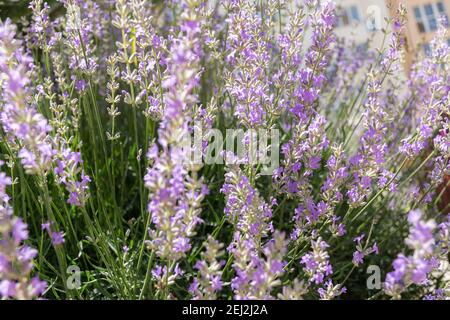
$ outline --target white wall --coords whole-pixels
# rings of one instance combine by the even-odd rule
[[[368,38],[372,39],[371,48],[380,48],[382,42],[383,36],[381,29],[386,27],[386,23],[385,18],[389,16],[389,13],[384,0],[335,0],[338,7],[346,8],[349,13],[351,5],[357,7],[360,19],[360,22],[353,22],[346,26],[339,25],[335,31],[338,36],[349,38],[355,40],[356,43],[364,43]]]

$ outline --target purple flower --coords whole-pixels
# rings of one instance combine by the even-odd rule
[[[33,289],[33,294],[37,296],[39,296],[43,294],[47,288],[47,284],[45,281],[41,281],[38,277],[33,277],[31,281],[31,285]]]
[[[200,74],[200,61],[202,53],[199,28],[190,28],[186,26],[178,32],[176,37],[171,37],[166,74],[163,87],[166,91],[164,95],[164,110],[158,131],[158,146],[151,149],[149,166],[144,179],[145,185],[149,191],[149,199],[148,210],[152,223],[149,232],[150,237],[149,246],[161,260],[174,262],[183,258],[191,248],[190,238],[194,235],[196,226],[203,221],[199,218],[201,203],[205,195],[203,184],[196,173],[202,167],[191,165],[191,153],[182,145],[192,128],[190,122],[194,117],[194,111],[198,98],[194,90],[199,86]],[[199,13],[194,3],[186,8],[186,13],[181,18],[180,23],[192,26],[196,20],[201,25]],[[175,271],[168,269],[166,279],[172,277]]]
[[[55,152],[47,135],[51,129],[46,120],[41,114],[36,111],[35,106],[28,103],[29,97],[29,82],[28,74],[32,65],[31,58],[24,53],[20,41],[14,39],[16,34],[16,27],[8,20],[0,26],[2,30],[0,41],[4,49],[0,53],[0,69],[4,75],[2,98],[5,103],[0,114],[0,122],[2,123],[3,129],[10,141],[16,149],[21,145],[18,155],[27,173],[38,173],[42,174],[48,171],[52,162],[52,158]],[[16,139],[19,141],[19,146],[12,142]]]
[[[16,220],[15,218],[15,223],[13,224],[12,231],[13,238],[16,244],[18,244],[28,238],[28,231],[27,226],[23,221],[21,218],[17,218]]]
[[[231,3],[229,18],[229,29],[227,33],[227,47],[229,54],[225,58],[230,67],[226,75],[227,80],[225,85],[232,98],[235,100],[235,106],[234,115],[243,126],[249,128],[256,128],[265,126],[271,115],[277,112],[277,107],[273,102],[269,89],[271,82],[268,68],[268,64],[270,60],[268,49],[268,43],[263,35],[262,22],[256,11],[256,6],[246,1],[237,0]]]
[[[63,244],[65,241],[63,232],[52,232],[51,235],[52,244],[55,246]]]
[[[221,290],[223,285],[222,280],[222,265],[218,259],[224,254],[222,249],[223,245],[213,238],[209,236],[205,245],[206,251],[202,253],[202,260],[197,261],[194,267],[197,271],[197,276],[190,285],[189,290],[195,300],[199,299],[206,300],[213,300],[217,299],[217,293]]]
[[[64,185],[69,194],[69,197],[67,201],[70,205],[80,206],[80,207],[84,206],[89,196],[89,182],[91,181],[90,177],[86,175],[82,167],[83,162],[81,158],[81,154],[79,152],[75,152],[68,148],[63,148],[61,152],[57,154],[57,166],[54,170],[58,177],[58,181]]]
[[[312,247],[312,251],[304,255],[301,259],[301,264],[304,264],[306,274],[309,276],[309,281],[316,284],[320,284],[324,282],[325,278],[333,273],[332,267],[329,262],[329,256],[327,250],[328,244],[319,237],[315,242],[313,239],[311,243]]]
[[[9,198],[5,192],[7,186],[11,184],[11,179],[6,176],[3,172],[0,172],[0,298],[29,299],[40,296],[43,290],[35,290],[32,284],[39,280],[31,280],[31,287],[29,278],[32,271],[33,265],[32,260],[37,256],[37,250],[28,246],[23,243],[28,237],[28,231],[27,226],[22,219],[14,216],[12,208],[9,203]]]
[[[268,234],[272,230],[272,226],[270,222],[272,215],[272,210],[259,194],[258,190],[252,186],[247,176],[244,175],[238,165],[231,165],[227,167],[227,172],[225,175],[225,182],[220,191],[225,194],[226,205],[224,211],[229,221],[236,226],[236,230],[243,236],[252,239],[256,244],[260,243],[262,238]]]
[[[251,238],[246,240],[237,231],[233,240],[228,249],[233,255],[234,259],[233,265],[236,275],[231,282],[231,286],[234,292],[234,297],[239,300],[246,299],[273,299],[272,290],[281,284],[280,278],[284,273],[284,269],[285,263],[283,259],[287,249],[287,243],[283,233],[277,231],[273,234],[273,238],[262,248],[261,256],[256,246]]]
[[[410,225],[410,232],[408,237],[405,241],[409,248],[413,250],[412,256],[406,256],[403,254],[399,254],[393,263],[393,270],[386,275],[386,279],[384,285],[384,289],[386,293],[396,298],[401,297],[401,294],[410,284],[423,285],[427,282],[429,273],[437,266],[434,264],[435,255],[438,255],[439,249],[436,245],[435,235],[436,223],[432,220],[424,221],[420,210],[412,210],[408,215],[408,221]]]
[[[335,298],[341,295],[342,294],[347,292],[347,289],[341,285],[333,285],[332,281],[330,278],[325,284],[325,288],[319,288],[318,291],[319,295],[322,300],[330,300]]]
[[[11,298],[15,296],[16,296],[16,286],[15,282],[7,280],[4,280],[0,281],[0,296],[3,298]]]
[[[361,235],[355,238],[354,240],[356,243],[356,249],[357,249],[353,254],[353,260],[352,260],[355,266],[358,266],[363,263],[364,259],[364,257],[368,255],[373,253],[378,254],[378,247],[376,243],[373,244],[372,247],[368,247],[368,243],[366,243],[363,247],[362,242],[365,236],[366,235],[362,234]]]

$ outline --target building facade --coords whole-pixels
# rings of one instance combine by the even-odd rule
[[[337,35],[354,40],[358,44],[366,43],[369,38],[369,46],[373,48],[381,48],[383,36],[381,29],[386,26],[385,17],[389,16],[389,11],[385,3],[385,0],[335,0],[337,7],[337,13],[338,19],[335,31]]]
[[[412,62],[414,56],[418,53],[428,54],[430,50],[430,42],[434,37],[438,28],[439,21],[442,17],[446,22],[448,28],[449,24],[450,6],[450,0],[387,0],[390,14],[393,17],[398,6],[401,2],[406,7],[408,16],[406,32],[406,49],[407,53],[406,58],[406,64],[408,69]],[[446,40],[450,43],[450,38]]]
[[[448,25],[450,13],[450,0],[335,0],[338,10],[338,22],[336,28],[336,35],[351,39],[358,43],[364,43],[369,39],[369,43],[372,48],[381,48],[383,45],[383,34],[381,29],[386,27],[385,17],[389,17],[393,18],[400,3],[406,7],[408,18],[405,35],[406,37],[406,54],[405,58],[406,70],[408,70],[416,54],[421,53],[428,54],[430,50],[430,42],[434,37],[441,17],[446,20]],[[448,40],[450,46],[450,37]]]

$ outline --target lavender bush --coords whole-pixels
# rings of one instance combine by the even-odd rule
[[[430,55],[417,54],[410,70],[404,70],[406,11],[401,5],[393,19],[386,19],[383,30],[386,46],[377,50],[358,46],[335,35],[337,8],[332,0],[201,1],[89,0],[63,0],[49,4],[41,0],[31,0],[28,13],[14,24],[8,17],[0,22],[0,295],[1,299],[450,299],[450,204],[446,198],[450,171],[450,54],[444,20],[431,46]],[[244,133],[231,142],[243,149],[210,151],[222,145],[230,128]],[[261,153],[277,160],[275,169],[267,175]],[[278,132],[264,143],[256,137],[267,131]],[[204,162],[205,157],[214,154],[215,162]]]

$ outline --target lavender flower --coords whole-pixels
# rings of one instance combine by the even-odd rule
[[[9,203],[9,197],[6,193],[6,187],[12,184],[12,180],[0,171],[0,297],[4,299],[30,299],[38,297],[46,290],[46,283],[40,280],[37,276],[31,279],[30,278],[33,266],[33,260],[37,254],[37,250],[24,244],[24,241],[28,239],[28,228],[21,218],[13,216],[13,210]]]
[[[48,3],[41,0],[32,0],[29,5],[29,7],[33,13],[32,17],[32,21],[30,27],[28,31],[30,38],[30,47],[37,47],[43,50],[44,53],[48,55],[53,49],[60,40],[61,38],[61,34],[55,31],[55,27],[57,26],[58,22],[57,20],[53,21],[50,20],[49,12],[50,10]]]
[[[221,270],[223,266],[223,261],[216,260],[225,253],[222,250],[223,245],[209,235],[205,246],[207,250],[202,255],[202,260],[197,261],[194,267],[198,272],[198,276],[193,281],[190,286],[189,291],[193,295],[193,299],[209,300],[213,300],[217,299],[217,293],[223,288],[222,275]]]
[[[42,230],[43,230],[47,231],[51,239],[53,246],[57,246],[62,245],[65,241],[64,237],[64,233],[62,232],[52,230],[52,222],[48,221],[41,225]]]
[[[180,268],[178,263],[174,265],[169,267],[165,266],[157,265],[155,267],[152,271],[152,275],[156,283],[155,285],[158,290],[163,291],[170,286],[174,284],[176,279],[183,275],[183,271]],[[169,296],[164,298],[170,298]]]
[[[2,44],[6,50],[1,52],[0,66],[5,74],[5,80],[3,84],[2,97],[4,106],[0,115],[0,120],[13,145],[19,148],[18,155],[27,173],[36,174],[43,176],[47,174],[56,158],[61,158],[57,162],[57,167],[55,171],[60,178],[60,182],[64,183],[69,192],[69,203],[81,206],[87,197],[87,183],[91,180],[81,171],[81,182],[76,181],[76,176],[82,169],[76,166],[82,163],[80,153],[74,153],[68,148],[64,148],[62,139],[52,139],[49,135],[52,128],[48,124],[46,119],[33,106],[28,104],[30,91],[28,87],[31,62],[30,58],[25,54],[20,46],[20,42],[14,39],[16,28],[7,21],[1,26]],[[57,154],[60,147],[62,155]],[[15,144],[16,139],[19,143]]]
[[[408,221],[410,225],[410,233],[405,242],[409,248],[413,250],[412,256],[406,256],[403,254],[399,254],[393,263],[394,270],[387,274],[385,282],[385,292],[395,298],[399,298],[404,290],[409,286],[413,284],[420,285],[425,285],[429,274],[435,268],[434,255],[436,246],[434,233],[437,224],[432,220],[426,221],[422,220],[422,212],[419,210],[413,210],[408,215]]]
[[[172,39],[170,56],[168,62],[169,74],[163,85],[168,91],[164,98],[166,107],[162,121],[159,128],[158,146],[150,147],[149,159],[152,164],[144,178],[146,187],[149,189],[150,199],[148,210],[153,223],[153,228],[149,231],[151,239],[148,246],[161,258],[175,261],[181,259],[191,248],[190,239],[195,233],[195,226],[202,221],[199,217],[201,203],[206,191],[196,173],[200,169],[197,165],[189,166],[190,153],[183,146],[183,142],[189,131],[192,107],[196,102],[197,98],[193,91],[198,84],[198,67],[201,51],[198,41],[199,31],[199,23],[195,11],[195,7],[189,7],[189,11],[184,13],[182,17],[180,37]]]
[[[301,259],[301,264],[303,264],[305,268],[305,271],[309,278],[309,281],[316,284],[322,284],[325,280],[326,277],[332,275],[333,271],[332,267],[329,262],[329,256],[327,250],[328,244],[319,237],[316,241],[312,240],[311,243],[312,247],[312,251],[304,255]]]
[[[69,204],[77,206],[84,206],[85,203],[89,195],[89,189],[88,185],[90,181],[90,177],[85,174],[82,168],[82,163],[81,154],[78,152],[74,152],[67,148],[65,148],[57,161],[57,165],[54,171],[58,177],[58,181],[64,185],[69,193],[69,197],[67,201]],[[78,176],[80,176],[80,180],[78,180]]]
[[[268,235],[273,229],[271,224],[272,210],[261,197],[258,191],[251,184],[247,176],[244,175],[238,165],[232,165],[227,168],[228,171],[225,176],[225,182],[220,191],[225,194],[226,206],[224,211],[230,222],[236,226],[236,230],[244,237],[251,239],[257,247],[261,243],[261,239]]]
[[[293,284],[289,286],[289,285],[284,286],[282,290],[282,292],[277,295],[277,298],[281,300],[303,300],[303,296],[308,292],[308,289],[304,282],[297,279],[294,279]]]
[[[365,102],[364,123],[364,132],[360,140],[358,152],[350,158],[351,172],[353,176],[353,180],[348,189],[347,193],[350,206],[354,208],[364,205],[373,188],[372,183],[378,179],[378,186],[382,187],[386,186],[386,176],[393,178],[394,175],[384,167],[388,147],[387,145],[386,134],[393,119],[391,112],[380,100],[380,93],[382,84],[385,79],[387,74],[398,69],[398,64],[401,60],[402,56],[401,50],[403,42],[403,32],[406,22],[406,10],[404,6],[400,5],[395,19],[393,25],[393,33],[391,34],[389,47],[380,64],[380,70],[371,70],[368,77],[367,97]],[[389,187],[391,192],[395,192],[395,183],[391,183]]]
[[[231,10],[229,17],[229,21],[230,29],[228,33],[227,45],[228,47],[227,61],[232,68],[228,72],[225,77],[227,82],[226,87],[236,101],[236,105],[234,114],[243,126],[252,128],[264,126],[271,117],[276,111],[271,108],[272,103],[268,88],[270,84],[267,73],[269,60],[268,51],[268,45],[263,37],[262,24],[261,18],[256,13],[256,7],[248,1],[229,1],[228,6]]]
[[[346,288],[339,284],[338,285],[334,285],[331,280],[328,280],[325,285],[327,286],[324,288],[319,288],[318,291],[319,295],[322,300],[330,300],[335,298],[341,295],[342,294],[347,292]]]
[[[71,0],[67,0],[63,2],[67,10],[66,15],[65,41],[64,42],[71,52],[70,56],[69,67],[72,71],[76,72],[78,71],[88,76],[93,76],[98,68],[98,60],[94,54],[95,48],[94,42],[92,38],[92,33],[97,30],[93,24],[96,21],[85,15],[89,13],[89,10],[83,11],[88,7],[94,3],[90,1],[83,2]],[[76,79],[81,81],[82,79]]]
[[[287,192],[290,197],[309,199],[310,193],[308,188],[309,180],[315,170],[318,170],[321,166],[322,153],[328,146],[329,141],[326,136],[325,131],[326,119],[320,115],[318,115],[312,119],[310,124],[300,122],[293,130],[293,137],[289,142],[282,146],[282,152],[284,156],[283,165],[276,173],[274,178],[280,192]]]
[[[343,200],[343,195],[340,190],[345,184],[348,175],[347,168],[345,164],[345,157],[341,145],[335,145],[331,146],[331,157],[327,160],[327,165],[328,171],[326,179],[321,188],[322,193],[321,197],[324,201],[320,203],[322,208],[326,208],[326,212],[322,213],[331,219],[331,224],[329,228],[331,232],[334,236],[343,236],[346,232],[344,224],[340,220],[341,218],[335,215],[334,212],[336,205]]]
[[[35,107],[28,104],[29,96],[29,73],[31,72],[32,62],[29,56],[25,54],[21,46],[21,42],[15,39],[16,27],[8,20],[0,25],[0,43],[3,49],[0,53],[0,66],[4,80],[2,84],[1,101],[2,105],[0,119],[4,130],[10,140],[11,144],[17,148],[19,157],[26,171],[31,174],[37,173],[42,174],[46,173],[50,168],[55,151],[48,136],[51,129],[46,120],[41,114],[36,111]]]
[[[304,113],[310,115],[314,104],[326,79],[324,74],[323,74],[329,60],[330,50],[331,45],[334,41],[333,31],[335,22],[335,2],[327,0],[325,1],[304,1],[309,11],[309,15],[308,20],[312,28],[311,45],[305,57],[305,63],[306,69],[299,72],[300,85],[294,94],[298,99],[294,107],[291,111],[300,119]]]
[[[342,193],[339,190],[340,187],[344,185],[345,180],[348,175],[347,169],[344,163],[345,157],[343,153],[343,149],[341,145],[335,145],[331,146],[332,154],[327,161],[328,174],[324,183],[321,189],[323,193],[322,198],[329,203],[334,205],[342,201],[343,197]]]
[[[365,203],[367,196],[372,192],[372,181],[380,176],[380,180],[379,185],[384,186],[386,183],[386,173],[383,166],[385,162],[385,155],[387,151],[387,145],[385,138],[389,123],[392,119],[389,114],[380,104],[378,96],[381,89],[381,84],[376,78],[374,74],[369,74],[369,83],[367,100],[365,105],[366,109],[364,116],[365,121],[364,124],[366,130],[361,138],[358,153],[350,158],[351,169],[353,180],[348,192],[349,202],[351,207],[358,207]],[[394,191],[393,184],[390,191]]]
[[[435,39],[431,42],[432,52],[431,56],[426,58],[413,66],[410,86],[413,92],[419,91],[420,100],[416,103],[421,107],[416,110],[419,117],[417,127],[411,136],[403,140],[402,152],[409,157],[414,157],[429,145],[434,132],[444,129],[449,120],[445,117],[441,117],[448,111],[448,97],[449,93],[448,80],[448,67],[446,62],[449,58],[450,52],[447,42],[447,29],[442,23]],[[439,146],[442,138],[436,138],[437,145]],[[442,136],[448,136],[448,132]],[[447,149],[444,142],[444,150]]]
[[[323,150],[328,147],[328,140],[325,133],[326,119],[315,112],[314,105],[321,89],[326,79],[323,73],[327,63],[327,57],[333,38],[332,34],[334,22],[334,6],[332,2],[326,1],[320,4],[308,3],[309,9],[309,21],[313,28],[312,42],[305,59],[305,69],[299,69],[296,77],[299,84],[293,93],[295,99],[290,110],[295,120],[292,132],[292,139],[281,148],[284,156],[283,165],[274,177],[280,191],[289,193],[304,200],[304,203],[312,203],[308,181],[314,170],[319,169]],[[305,214],[314,216],[313,211]],[[309,219],[314,221],[316,217]]]
[[[356,243],[356,250],[353,254],[353,260],[352,260],[355,266],[358,266],[363,263],[364,257],[368,255],[373,253],[378,254],[379,250],[377,244],[375,243],[370,247],[369,248],[367,242],[365,246],[364,247],[361,243],[365,236],[366,235],[362,234],[361,235],[355,238],[354,240]]]
[[[282,259],[286,253],[286,243],[284,234],[280,232],[275,232],[272,238],[261,250],[263,255],[260,256],[258,248],[254,246],[253,240],[242,238],[238,232],[237,232],[232,243],[228,249],[233,255],[234,259],[233,266],[237,275],[232,279],[231,286],[235,295],[235,299],[273,299],[271,292],[275,288],[281,285],[280,277],[284,272],[285,263]]]

